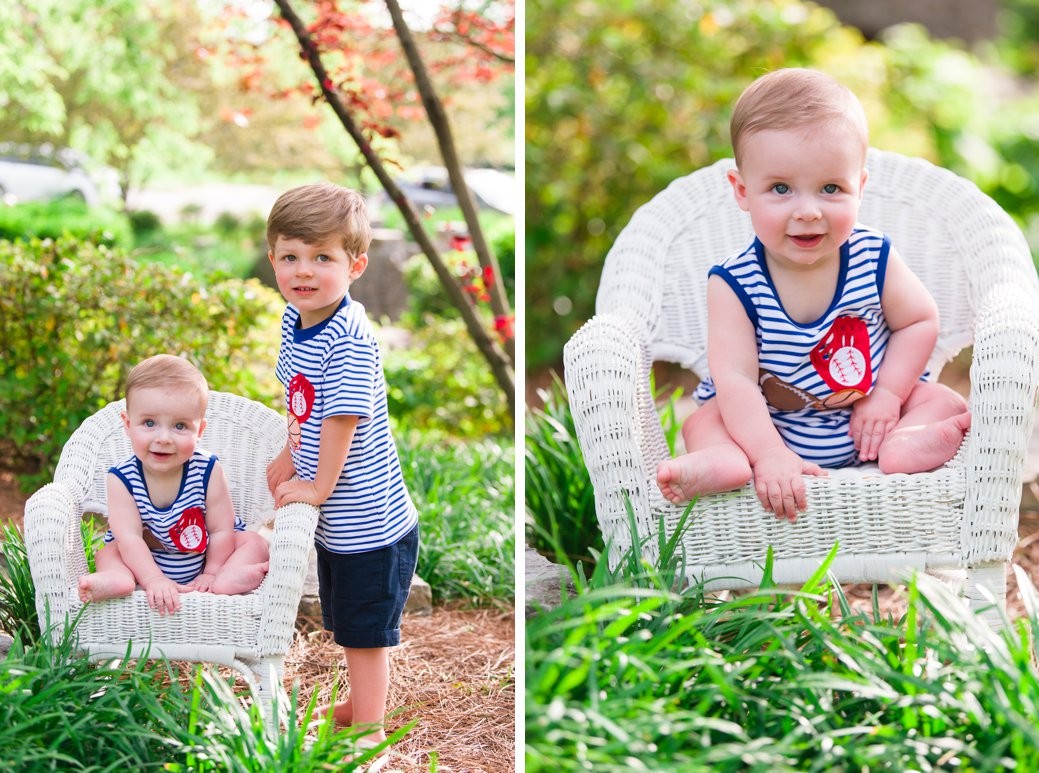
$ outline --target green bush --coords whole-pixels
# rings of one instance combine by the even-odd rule
[[[426,315],[410,332],[410,339],[405,348],[384,347],[383,358],[390,414],[405,431],[414,428],[429,432],[465,437],[500,435],[511,431],[512,424],[504,394],[497,385],[484,359],[479,355],[461,320]]]
[[[527,329],[526,362],[529,369],[559,364],[563,344],[592,313],[603,258],[634,211],[674,179],[731,154],[727,127],[732,105],[743,88],[766,71],[785,66],[810,66],[832,73],[859,94],[870,118],[872,145],[929,159],[972,179],[1023,222],[1039,220],[1039,164],[1034,153],[1039,102],[1033,84],[956,46],[931,40],[921,28],[905,25],[886,33],[882,41],[866,41],[858,31],[840,23],[830,10],[802,0],[706,0],[696,3],[644,0],[621,3],[572,3],[565,0],[532,0],[527,4],[525,97]],[[1034,1],[1009,0],[1006,17],[1019,23],[1006,27],[1025,66],[1036,58]]]
[[[920,575],[908,585],[908,613],[898,621],[880,609],[876,596],[871,610],[854,610],[838,585],[825,579],[836,549],[807,583],[797,591],[776,589],[771,580],[772,555],[766,555],[761,590],[723,601],[710,597],[697,583],[678,594],[684,566],[672,543],[657,566],[646,565],[637,546],[613,573],[600,563],[590,581],[574,571],[576,596],[526,622],[526,771],[628,770],[695,771],[1035,770],[1039,764],[1039,679],[1033,650],[1039,623],[1034,615],[996,633],[936,579]]]
[[[473,442],[438,440],[426,433],[411,432],[400,438],[399,448],[404,476],[410,493],[420,514],[421,546],[417,573],[431,585],[439,601],[459,601],[480,605],[510,605],[514,598],[514,515],[515,505],[514,448],[511,441],[489,439]]]
[[[0,242],[0,348],[5,352],[0,370],[0,435],[7,453],[29,468],[21,479],[24,486],[33,487],[50,478],[63,444],[81,422],[108,402],[120,398],[124,375],[137,361],[161,351],[185,356],[200,367],[214,390],[232,391],[277,406],[280,391],[271,373],[279,339],[277,315],[284,306],[273,292],[254,281],[228,280],[212,281],[159,265],[142,265],[120,251],[65,239],[56,241]]]
[[[290,719],[285,730],[273,738],[267,733],[257,707],[244,707],[227,681],[200,666],[192,679],[184,679],[164,660],[109,660],[101,664],[91,663],[85,655],[73,652],[74,631],[66,631],[63,640],[54,645],[46,642],[27,648],[18,639],[9,654],[0,660],[0,760],[5,771],[63,771],[98,773],[105,771],[178,771],[200,773],[354,770],[371,761],[378,750],[360,751],[356,744],[356,730],[335,731],[333,725],[316,717],[317,688],[296,722],[299,696],[278,696]],[[389,742],[399,740],[410,728],[395,731]],[[344,759],[353,757],[354,765],[344,764]]]
[[[9,206],[0,206],[0,239],[17,240],[68,238],[111,247],[117,246],[128,247],[132,244],[132,229],[127,217],[107,207],[88,207],[82,200],[69,197],[47,202],[31,202]]]
[[[544,554],[573,562],[594,563],[594,556],[603,551],[603,538],[597,521],[593,488],[580,448],[565,389],[557,376],[550,387],[543,395],[544,408],[529,410],[526,421],[526,438],[524,454],[525,474],[525,503],[527,518],[526,540],[528,545]]]

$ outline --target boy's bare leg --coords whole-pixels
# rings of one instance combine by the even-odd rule
[[[883,473],[916,473],[937,469],[955,455],[970,424],[971,418],[966,401],[962,396],[943,384],[921,382],[916,386],[903,407],[902,418],[880,446],[878,457],[878,465]]]
[[[211,589],[212,593],[226,595],[246,593],[256,589],[262,582],[269,569],[269,549],[266,541],[257,532],[235,532],[235,548],[214,579]]]
[[[693,412],[683,425],[682,432],[688,453],[660,463],[657,472],[657,483],[664,497],[676,505],[687,502],[696,497],[740,488],[751,479],[752,471],[745,454],[732,440],[724,426],[716,400],[711,400]]]
[[[131,594],[136,587],[136,581],[131,571],[123,562],[115,543],[108,543],[99,550],[95,557],[96,572],[79,577],[79,597],[82,602],[100,601],[111,598],[123,597]]]
[[[340,721],[340,715],[349,712],[349,724],[370,728],[370,732],[364,736],[364,744],[375,745],[385,740],[384,724],[389,684],[389,664],[388,649],[384,647],[372,648],[345,648],[350,684],[350,697],[340,712],[341,703],[332,708],[338,724],[347,724]]]

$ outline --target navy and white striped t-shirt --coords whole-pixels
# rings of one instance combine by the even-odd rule
[[[326,416],[349,415],[360,417],[344,466],[335,489],[322,506],[314,541],[329,551],[342,554],[366,552],[395,544],[415,527],[418,517],[406,487],[390,427],[380,350],[363,306],[346,296],[334,316],[305,330],[298,327],[299,311],[289,304],[282,319],[282,339],[276,370],[279,381],[285,385],[290,444],[294,466],[300,479],[314,480],[317,473],[321,423]]]
[[[856,462],[857,454],[848,432],[852,403],[871,390],[891,335],[880,305],[890,246],[887,236],[859,225],[840,250],[840,267],[836,290],[830,306],[817,320],[802,324],[791,319],[783,307],[770,276],[761,242],[756,239],[748,248],[711,269],[709,274],[721,277],[734,290],[755,327],[762,389],[773,421],[785,443],[801,457],[825,467],[839,467]],[[709,378],[699,385],[694,396],[702,401],[715,396],[714,384]]]
[[[205,524],[205,508],[208,485],[217,457],[197,448],[183,468],[182,480],[176,498],[168,507],[159,508],[154,505],[149,494],[140,459],[135,456],[108,471],[124,483],[137,505],[142,524],[163,546],[162,550],[152,548],[151,555],[165,576],[178,583],[190,582],[203,571],[205,560],[205,548],[208,543],[208,531]],[[245,527],[244,521],[235,516],[235,531],[242,531]],[[104,538],[106,543],[113,541],[114,537],[109,529]]]

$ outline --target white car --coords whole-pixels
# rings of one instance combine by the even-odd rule
[[[44,201],[67,197],[77,197],[90,206],[100,203],[100,196],[96,185],[85,168],[83,156],[68,148],[55,148],[48,144],[34,146],[16,143],[0,143],[0,200],[7,204],[13,204],[29,201]]]

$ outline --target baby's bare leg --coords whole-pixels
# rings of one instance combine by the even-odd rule
[[[920,382],[916,386],[903,407],[902,417],[879,448],[878,465],[883,473],[914,473],[934,470],[950,460],[959,449],[971,419],[966,400],[953,390],[943,384]]]
[[[725,428],[716,400],[711,400],[696,410],[684,423],[682,431],[688,453],[660,463],[657,472],[657,483],[665,498],[675,504],[686,502],[696,497],[736,489],[746,484],[753,474],[745,454],[731,438]]]
[[[257,532],[235,532],[235,548],[214,579],[211,589],[213,593],[226,595],[246,593],[255,589],[261,584],[269,569],[269,549],[266,541]]]
[[[106,599],[127,596],[136,588],[136,581],[131,571],[123,562],[116,543],[107,543],[95,555],[95,573],[84,575],[78,579],[79,597],[82,602],[101,601]]]

